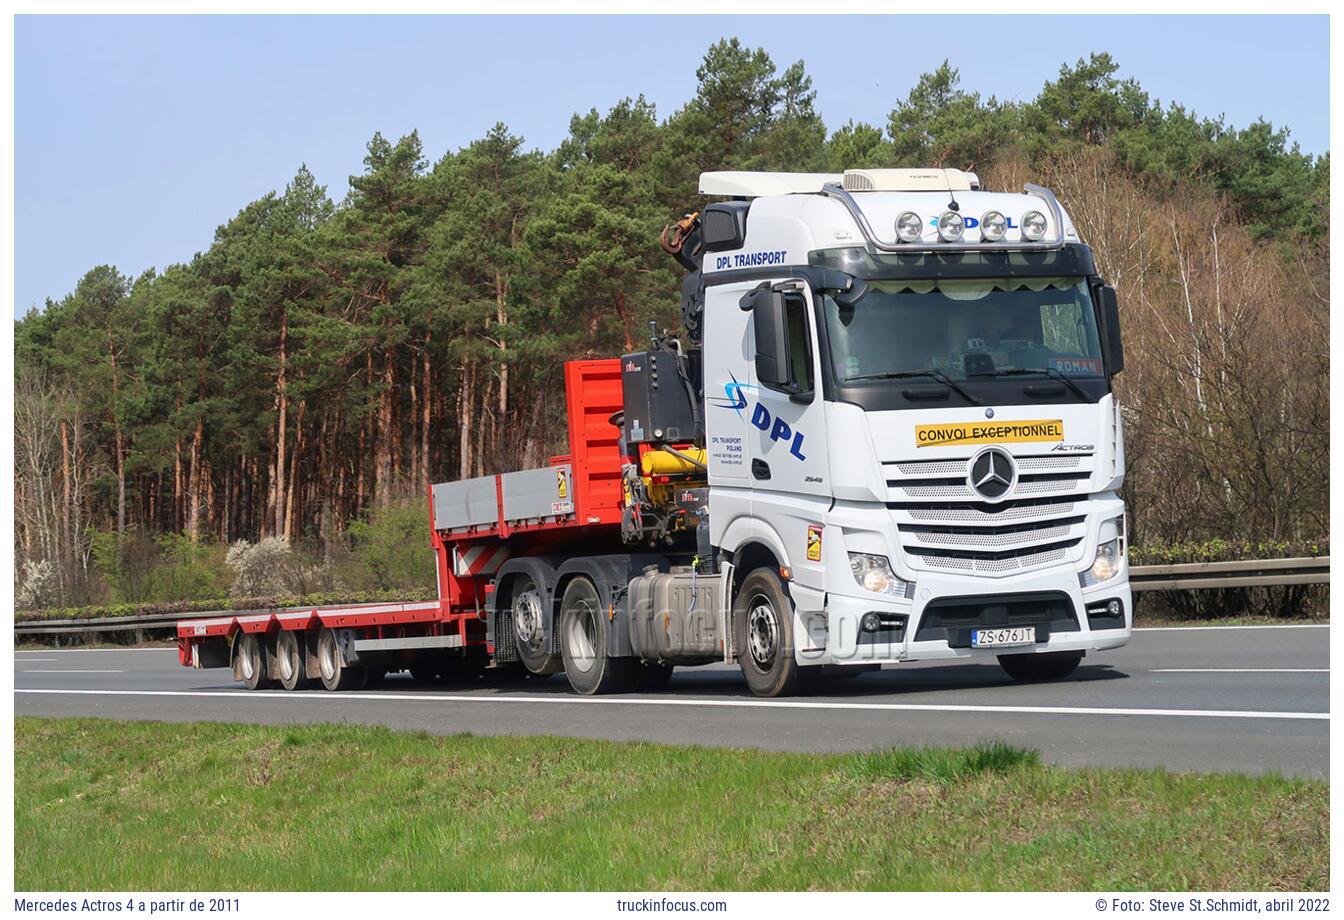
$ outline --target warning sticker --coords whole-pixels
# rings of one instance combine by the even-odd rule
[[[1028,442],[1063,442],[1063,430],[1062,419],[972,423],[962,423],[915,426],[916,447],[974,444]]]
[[[562,500],[568,499],[568,478],[567,471],[562,468],[556,469],[557,481],[557,497]]]
[[[822,527],[819,525],[808,525],[807,538],[806,558],[810,561],[818,562],[821,561],[821,545]]]

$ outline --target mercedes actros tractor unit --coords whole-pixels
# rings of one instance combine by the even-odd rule
[[[248,687],[353,689],[405,668],[421,678],[477,675],[489,667],[565,676],[583,694],[661,689],[676,667],[735,661],[756,695],[788,695],[814,674],[840,675],[921,660],[996,661],[1018,681],[1069,676],[1086,653],[1121,647],[1130,638],[1132,610],[1127,563],[1122,419],[1111,385],[1123,362],[1116,296],[1052,192],[1030,184],[1020,194],[982,190],[976,175],[952,169],[892,169],[823,174],[712,172],[701,175],[700,192],[712,202],[665,230],[661,245],[684,266],[680,335],[654,335],[646,350],[609,359],[571,361],[565,367],[569,452],[541,468],[431,485],[428,498],[439,593],[437,601],[236,612],[180,622],[179,660],[192,667],[228,667]]]

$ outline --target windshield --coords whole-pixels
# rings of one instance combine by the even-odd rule
[[[828,297],[824,311],[835,378],[842,385],[857,385],[928,370],[957,381],[984,379],[1021,372],[1039,372],[1079,379],[1104,377],[1093,304],[1085,278],[1020,278],[1016,279],[986,279],[871,281],[868,293],[852,306],[841,307]]]

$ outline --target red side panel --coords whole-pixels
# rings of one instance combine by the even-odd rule
[[[576,515],[578,524],[615,524],[620,522],[621,460],[619,449],[619,430],[610,423],[611,416],[624,408],[620,359],[569,361],[565,366],[570,457],[575,484]]]

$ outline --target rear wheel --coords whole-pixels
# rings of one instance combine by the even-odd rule
[[[800,668],[794,656],[793,609],[784,584],[774,568],[762,567],[751,572],[743,582],[734,605],[735,649],[741,669],[752,692],[759,696],[772,697],[790,694],[798,687]]]
[[[238,671],[247,690],[255,690],[271,686],[274,682],[268,677],[265,651],[262,634],[244,633],[239,636],[237,653]]]
[[[627,691],[634,681],[637,662],[629,657],[616,658],[608,655],[610,625],[595,587],[587,577],[577,577],[567,585],[561,604],[560,617],[560,641],[565,672],[573,689],[580,694],[590,695]]]
[[[276,657],[278,666],[278,676],[282,687],[290,691],[306,689],[311,685],[311,681],[306,675],[304,649],[299,633],[295,631],[282,630],[277,637]]]
[[[364,684],[367,674],[363,668],[345,665],[337,641],[335,630],[324,628],[319,635],[317,653],[322,683],[326,690],[335,691],[354,689]]]
[[[1083,658],[1083,652],[1057,652],[1053,653],[1005,655],[998,656],[998,661],[1006,673],[1015,680],[1021,682],[1031,682],[1057,680],[1065,678],[1072,674]]]
[[[511,583],[511,615],[519,657],[530,673],[543,676],[557,673],[563,668],[562,657],[552,652],[553,643],[545,611],[547,600],[545,594],[527,574],[519,574]]]

